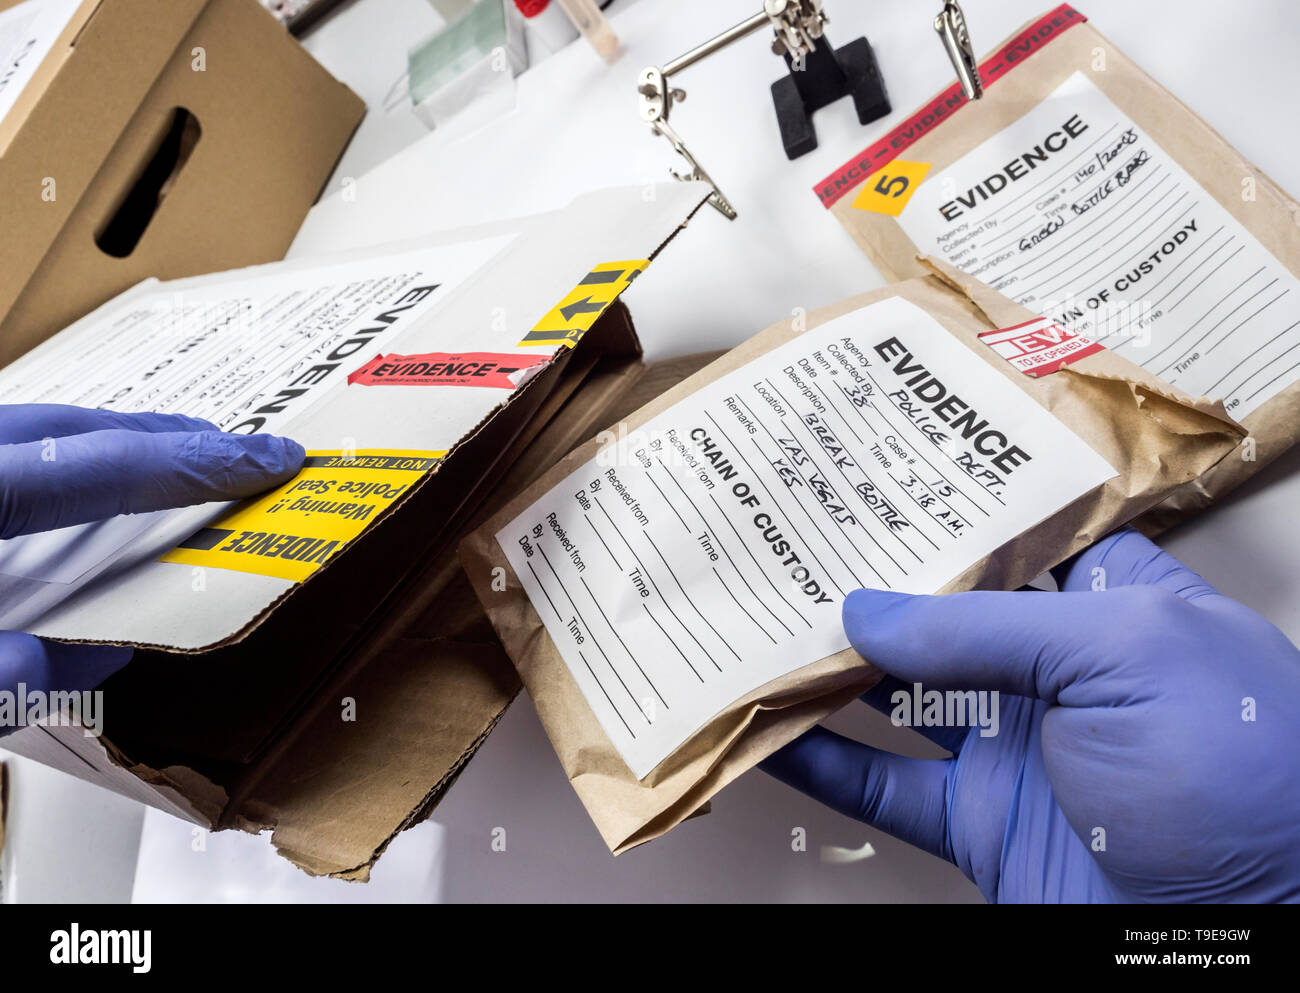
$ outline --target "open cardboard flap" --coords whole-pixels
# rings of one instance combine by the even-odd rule
[[[251,829],[274,827],[273,841],[282,854],[310,872],[362,879],[396,833],[428,816],[502,715],[520,687],[518,678],[458,564],[449,555],[440,557],[436,574],[415,584],[428,602],[421,610],[415,598],[397,597],[382,627],[403,632],[370,661],[357,667],[355,660],[331,691],[320,695],[321,709],[305,719],[257,764],[263,775],[241,784],[229,821]],[[613,363],[593,375],[536,438],[459,532],[483,521],[593,431],[610,425],[717,357],[714,353],[645,365],[635,361]],[[337,709],[340,698],[350,696],[369,717],[340,733]]]
[[[56,401],[126,410],[152,409],[206,417],[225,430],[287,433],[314,454],[300,476],[271,494],[237,506],[217,505],[115,519],[102,526],[13,539],[0,545],[5,604],[0,624],[58,640],[103,642],[184,651],[208,650],[239,640],[326,574],[348,569],[351,586],[366,583],[381,564],[356,537],[366,528],[377,541],[387,519],[412,500],[434,515],[400,523],[428,534],[468,495],[464,483],[482,478],[554,387],[579,338],[699,206],[700,186],[666,185],[653,202],[628,188],[593,193],[519,235],[453,242],[437,239],[164,283],[149,280],[111,301],[0,372],[0,402]],[[455,359],[478,369],[495,366],[494,379],[422,373]]]
[[[348,546],[302,583],[186,562],[156,562],[166,541],[97,571],[75,593],[95,618],[63,635],[140,643],[177,630],[186,650],[144,649],[104,686],[107,735],[97,739],[58,725],[29,728],[5,740],[8,748],[207,826],[271,829],[285,854],[307,870],[362,879],[391,836],[430,811],[517,691],[517,680],[459,573],[453,551],[466,529],[630,403],[647,400],[680,363],[648,371],[613,273],[625,268],[601,262],[652,259],[703,202],[707,188],[670,183],[647,202],[640,189],[603,191],[550,215],[422,239],[415,250],[440,248],[453,261],[488,242],[486,268],[470,274],[437,306],[417,314],[399,340],[373,344],[370,353],[411,355],[434,350],[523,353],[517,343],[535,335],[548,362],[514,390],[459,386],[331,384],[301,418],[267,428],[308,440],[333,436],[337,448],[449,448],[436,466]],[[172,607],[218,638],[186,637],[183,616],[149,621],[158,604],[113,592],[139,568],[160,578],[172,569]],[[386,257],[406,258],[406,266],[383,268],[382,253],[348,255],[384,275],[391,296],[410,293],[412,264],[405,244]],[[210,325],[214,298],[194,297],[168,293],[167,307],[191,307]],[[239,589],[245,578],[260,595],[235,596],[236,609],[219,605],[213,589]],[[100,597],[114,598],[134,639],[115,629]],[[51,616],[81,625],[81,613],[60,603]],[[291,286],[295,308],[325,295]],[[269,267],[276,275],[311,270],[314,262]],[[233,415],[253,417],[267,404],[258,399]],[[222,620],[192,618],[212,601]],[[166,593],[168,582],[137,578],[144,588]],[[349,294],[370,293],[366,280],[352,279]],[[345,698],[355,703],[356,720],[341,718]],[[359,326],[372,326],[373,310],[363,310]],[[446,438],[464,424],[466,438]],[[114,319],[111,303],[98,317]],[[334,337],[356,337],[344,326]]]
[[[836,593],[866,570],[879,571],[858,583],[920,592],[1019,587],[1211,468],[1236,446],[1243,430],[1216,405],[1183,395],[1114,353],[1099,352],[1037,379],[1019,372],[980,338],[981,333],[1025,323],[1033,314],[950,267],[929,261],[931,274],[845,301],[760,333],[573,453],[471,535],[459,551],[467,573],[535,705],[570,780],[612,851],[619,853],[671,830],[731,780],[874,684],[881,674],[845,645]],[[1000,417],[1039,463],[1038,475],[1011,476],[1033,464],[1022,451],[1003,460],[998,499],[973,488],[989,478],[990,460],[972,460],[970,448]],[[943,412],[980,408],[968,442],[927,435],[954,389],[964,402]],[[961,552],[943,551],[944,527],[960,531]],[[787,580],[783,568],[793,547],[801,557]],[[911,579],[902,567],[908,549],[916,552]],[[934,557],[923,551],[922,533],[933,536]]]

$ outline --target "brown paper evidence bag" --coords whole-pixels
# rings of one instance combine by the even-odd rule
[[[1109,463],[1116,474],[1040,520],[1027,521],[1024,529],[935,592],[1018,587],[1212,469],[1236,447],[1243,432],[1219,404],[1188,397],[1112,351],[1099,351],[1040,379],[1020,373],[979,338],[980,333],[1029,321],[1033,313],[953,269],[929,261],[930,274],[847,300],[807,315],[805,330],[788,321],[771,327],[667,391],[603,435],[578,448],[475,531],[461,545],[460,554],[469,578],[529,693],[568,776],[610,849],[616,854],[661,835],[697,811],[723,786],[876,683],[881,673],[850,649],[841,650],[773,679],[723,706],[640,779],[620,754],[539,613],[554,608],[531,600],[495,535],[604,448],[724,376],[837,318],[898,297],[926,313],[948,338],[927,342],[928,349],[972,353],[1015,389],[1022,391]],[[574,534],[579,554],[598,555],[594,539]],[[664,656],[649,654],[650,666]]]
[[[1226,410],[1250,432],[1241,453],[1193,480],[1134,523],[1153,535],[1201,511],[1300,441],[1300,205],[1197,115],[1126,56],[1074,7],[1064,3],[1012,34],[980,64],[988,88],[982,100],[968,103],[954,86],[936,95],[898,126],[819,183],[813,190],[888,280],[906,279],[924,271],[917,254],[937,255],[1029,307],[1101,342],[1186,392],[1223,400]]]

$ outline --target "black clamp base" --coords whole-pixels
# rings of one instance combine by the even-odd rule
[[[890,113],[891,107],[872,48],[864,36],[834,51],[824,36],[816,40],[815,49],[805,57],[803,67],[797,70],[790,55],[784,55],[790,74],[773,83],[771,89],[785,152],[791,161],[817,148],[817,139],[811,118],[813,113],[846,95],[852,95],[860,123],[865,125]]]

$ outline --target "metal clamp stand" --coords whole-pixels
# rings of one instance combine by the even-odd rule
[[[871,46],[864,36],[834,51],[823,35],[827,19],[820,0],[763,0],[763,10],[661,67],[648,66],[637,76],[641,116],[655,132],[667,138],[689,167],[689,172],[671,172],[680,181],[703,181],[713,187],[708,202],[731,220],[738,214],[668,122],[672,105],[685,99],[686,91],[670,85],[669,78],[726,46],[767,26],[773,29],[772,50],[785,58],[790,74],[772,84],[771,90],[786,154],[791,160],[816,148],[817,141],[811,118],[814,112],[846,95],[852,95],[860,123],[866,124],[889,113],[890,106]],[[957,0],[946,0],[934,24],[969,99],[978,99],[982,92],[978,68]]]
[[[771,90],[786,155],[792,160],[817,148],[817,139],[811,117],[813,113],[847,95],[852,95],[859,122],[864,125],[889,114],[891,107],[872,47],[864,36],[834,51],[824,36],[817,38],[812,51],[798,60],[787,51],[783,54],[790,74],[772,83]]]

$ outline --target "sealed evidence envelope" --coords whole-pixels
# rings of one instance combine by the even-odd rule
[[[844,598],[860,586],[922,594],[1018,587],[1215,466],[1239,442],[1241,430],[1218,405],[1183,395],[1109,350],[1082,346],[1021,306],[933,259],[930,275],[852,298],[763,331],[575,451],[461,544],[460,559],[534,703],[565,771],[611,850],[617,853],[658,836],[695,813],[730,781],[877,682],[882,673],[847,646],[840,620]]]
[[[931,594],[1006,541],[1114,475],[1116,470],[1069,429],[967,349],[956,348],[931,316],[907,300],[892,298],[837,318],[726,375],[605,448],[498,532],[498,541],[602,726],[634,773],[642,778],[723,706],[771,680],[848,647],[840,617],[845,594],[862,587]]]

